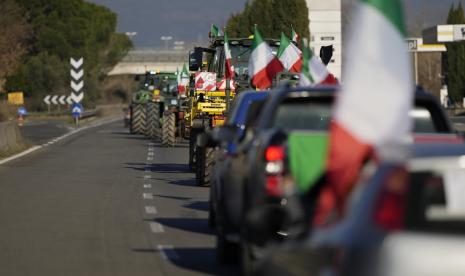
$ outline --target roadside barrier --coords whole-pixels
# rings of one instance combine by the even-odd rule
[[[22,149],[25,147],[25,144],[22,136],[20,132],[16,121],[12,120],[14,121],[9,121],[0,123],[0,156],[4,156]]]

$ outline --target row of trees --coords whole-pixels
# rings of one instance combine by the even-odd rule
[[[456,42],[452,43],[447,43],[447,53],[445,57],[445,72],[447,72],[446,78],[446,82],[448,85],[448,89],[450,98],[455,102],[462,102],[463,97],[465,97],[465,42]],[[464,11],[461,3],[460,2],[456,8],[454,5],[451,6],[447,20],[447,24],[465,24],[465,20]]]
[[[22,31],[11,31],[16,35],[20,34],[17,39],[24,48],[16,54],[24,54],[18,59],[19,65],[10,67],[10,72],[0,71],[6,77],[5,90],[10,91],[24,91],[29,100],[32,109],[40,109],[43,97],[47,94],[69,94],[69,85],[70,81],[69,70],[69,58],[74,57],[84,57],[85,61],[86,105],[93,105],[100,96],[98,87],[109,69],[122,58],[132,46],[131,42],[125,35],[116,33],[117,16],[107,8],[81,0],[5,0],[8,5],[16,10],[16,14],[6,13],[7,17],[13,21],[23,18],[21,22]],[[15,46],[11,44],[6,46],[11,48],[14,53]]]
[[[257,24],[260,30],[265,37],[274,38],[279,38],[282,31],[289,30],[288,35],[290,35],[290,26],[292,26],[299,35],[303,37],[309,37],[309,29],[308,8],[305,0],[253,0],[246,3],[243,11],[232,15],[227,22],[226,26],[228,34],[233,37],[247,37],[252,34],[254,25]]]

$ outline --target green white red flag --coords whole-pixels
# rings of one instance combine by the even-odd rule
[[[298,43],[299,41],[299,36],[292,27],[291,34],[291,39],[293,42]]]
[[[218,27],[213,24],[211,26],[210,37],[213,39],[219,37],[220,33],[220,31]]]
[[[344,85],[334,109],[334,119],[330,131],[330,143],[328,165],[328,184],[323,188],[317,210],[316,223],[323,224],[327,222],[329,217],[336,211],[343,214],[348,194],[352,191],[364,163],[368,160],[373,158],[382,160],[381,150],[387,146],[403,144],[406,138],[410,135],[413,122],[409,114],[413,101],[413,85],[410,59],[405,46],[405,29],[401,0],[360,0],[348,49],[347,55],[348,59]]]
[[[225,31],[224,36],[224,42],[225,62],[225,69],[226,67],[225,74],[225,78],[228,79],[233,79],[234,77],[234,68],[232,64],[232,57],[229,45],[229,39]]]
[[[270,47],[263,39],[260,33],[255,26],[253,43],[252,48],[252,52],[249,60],[248,71],[249,76],[253,85],[257,88],[262,90],[270,88],[273,82],[273,78],[280,72],[284,70],[283,66]]]
[[[279,50],[277,55],[282,64],[284,68],[290,72],[297,73],[301,72],[302,66],[302,53],[298,47],[292,42],[289,39],[284,33],[281,33],[281,37]]]
[[[178,92],[180,94],[185,94],[187,90],[187,87],[189,83],[189,72],[187,68],[186,64],[183,65],[183,69],[180,73],[177,67],[177,74]]]
[[[299,84],[299,86],[311,86],[321,84],[328,82],[329,78],[331,78],[331,75],[327,68],[321,61],[318,57],[314,55],[313,51],[310,48],[308,44],[308,40],[304,39],[303,42],[303,62]]]

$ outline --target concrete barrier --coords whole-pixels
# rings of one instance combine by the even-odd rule
[[[16,121],[10,121],[6,122],[0,123],[0,157],[4,157],[24,149],[26,145],[18,127]]]

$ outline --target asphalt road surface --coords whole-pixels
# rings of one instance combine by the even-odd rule
[[[43,144],[47,142],[53,138],[60,136],[66,133],[73,128],[68,122],[60,120],[33,121],[32,121],[27,120],[24,125],[20,129],[23,136],[29,144],[38,145]]]
[[[218,267],[215,258],[215,238],[207,223],[208,209],[208,188],[197,187],[187,165],[188,145],[183,143],[174,148],[165,148],[140,136],[129,135],[120,121],[83,131],[21,158],[0,166],[0,275],[100,275],[234,275],[239,274],[232,267]]]

